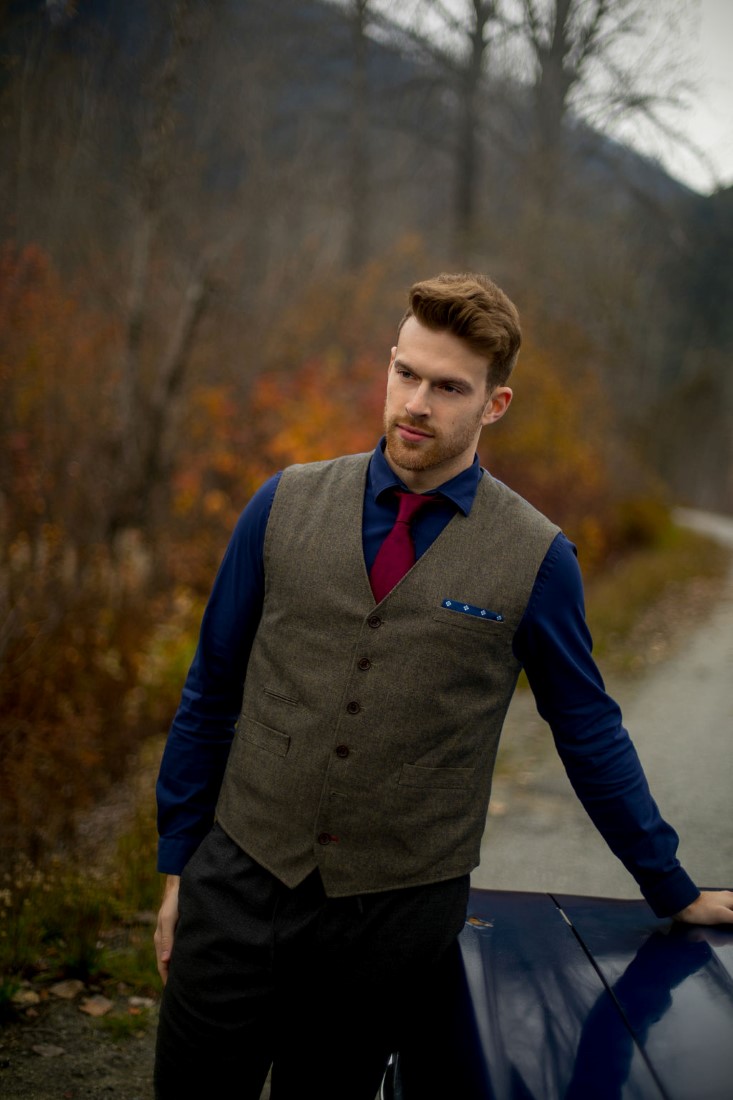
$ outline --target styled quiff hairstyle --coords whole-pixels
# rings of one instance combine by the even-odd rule
[[[506,383],[516,362],[521,342],[521,331],[518,311],[512,302],[496,284],[482,274],[464,273],[456,274],[442,273],[436,277],[415,283],[410,289],[408,296],[409,305],[400,322],[400,330],[407,319],[414,316],[419,323],[430,329],[448,331],[463,341],[474,351],[488,357],[487,390]]]

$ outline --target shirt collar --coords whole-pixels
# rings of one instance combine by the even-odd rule
[[[475,455],[472,465],[432,491],[441,494],[456,505],[465,515],[469,515],[482,473],[478,455]],[[397,488],[407,490],[407,485],[393,472],[384,455],[385,438],[382,437],[371,458],[369,470],[369,482],[375,501],[384,494]]]

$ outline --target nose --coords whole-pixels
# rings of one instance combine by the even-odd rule
[[[408,415],[415,419],[423,418],[428,416],[430,412],[429,397],[429,390],[427,382],[423,382],[411,395],[409,400],[405,404],[405,408]]]

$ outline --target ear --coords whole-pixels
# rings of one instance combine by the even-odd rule
[[[388,374],[391,369],[393,365],[396,355],[397,349],[396,345],[391,348],[390,359],[388,366]]]
[[[486,426],[499,420],[506,412],[513,398],[513,391],[508,387],[497,387],[492,393],[485,407],[482,418],[482,425]]]

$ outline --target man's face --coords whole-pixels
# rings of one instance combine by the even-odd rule
[[[506,387],[497,387],[490,394],[487,390],[487,359],[449,332],[429,330],[411,316],[403,325],[390,359],[384,417],[387,462],[412,491],[423,492],[438,486],[471,465],[482,427],[500,418],[508,406],[513,392]]]

